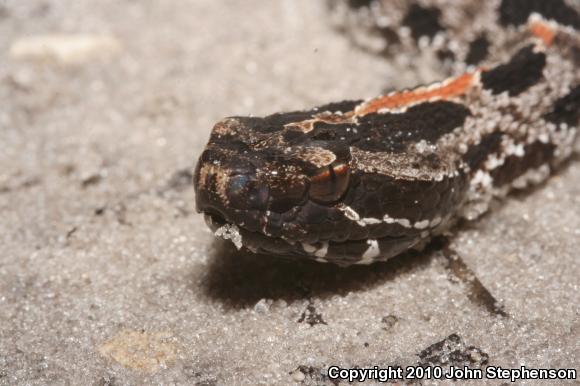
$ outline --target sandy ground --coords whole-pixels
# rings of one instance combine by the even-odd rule
[[[573,368],[580,364],[580,162],[572,162],[541,188],[515,196],[477,223],[462,226],[451,245],[462,259],[454,260],[435,250],[401,257],[385,264],[344,269],[318,264],[297,263],[242,254],[227,244],[216,241],[194,209],[191,170],[214,122],[227,115],[265,114],[280,110],[299,109],[335,100],[372,96],[399,78],[379,59],[354,49],[346,38],[331,28],[323,4],[309,0],[81,1],[0,0],[0,385],[135,385],[332,384],[326,376],[328,366],[404,366],[418,363]],[[29,40],[36,35],[51,42],[48,47]]]

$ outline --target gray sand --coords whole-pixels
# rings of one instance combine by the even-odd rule
[[[268,114],[279,110],[300,109],[335,100],[374,96],[386,85],[397,85],[398,76],[380,59],[355,50],[346,38],[331,28],[324,6],[311,0],[82,1],[0,0],[0,315],[0,385],[129,385],[162,384],[197,385],[329,383],[324,374],[329,366],[405,366],[427,361],[420,353],[427,348],[443,364],[447,357],[432,345],[456,333],[458,350],[476,367],[488,357],[490,366],[576,368],[580,362],[580,164],[577,159],[539,188],[514,196],[476,223],[461,226],[451,244],[472,273],[466,273],[436,251],[404,256],[383,264],[344,270],[328,265],[291,262],[239,253],[231,245],[216,241],[194,209],[190,172],[214,122],[227,115]],[[92,36],[83,52],[40,52],[22,38],[55,34]],[[100,43],[94,36],[105,36],[116,44]],[[489,296],[477,294],[477,289],[486,288]]]

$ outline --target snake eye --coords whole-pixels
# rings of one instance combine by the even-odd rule
[[[339,200],[344,194],[348,188],[350,176],[350,171],[347,164],[340,163],[327,166],[319,170],[319,172],[310,178],[310,187],[309,194],[312,200],[322,203],[330,203]]]

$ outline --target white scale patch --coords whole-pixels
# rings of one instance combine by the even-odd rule
[[[381,219],[370,217],[361,218],[359,214],[354,209],[349,206],[344,205],[338,208],[344,213],[345,217],[363,227],[370,225],[383,223],[390,224],[394,224],[396,223],[406,228],[413,228],[421,230],[439,225],[441,218],[437,217],[433,219],[425,219],[412,224],[409,219],[399,218],[394,218],[386,215]]]
[[[422,221],[415,223],[414,226],[417,229],[426,229],[428,226],[429,228],[430,221],[428,220],[422,220]]]
[[[485,163],[485,168],[490,171],[495,169],[501,166],[505,163],[505,157],[501,156],[499,156],[496,154],[491,154],[488,158]]]
[[[370,239],[366,241],[369,246],[362,256],[361,260],[356,263],[358,264],[362,264],[364,265],[373,263],[376,257],[380,256],[380,249],[377,240]]]
[[[512,142],[505,148],[505,156],[509,156],[513,155],[519,157],[523,157],[525,154],[524,145],[520,143],[516,144]]]
[[[311,244],[306,243],[302,243],[302,246],[303,250],[309,254],[313,255],[326,262],[325,258],[328,252],[329,242],[325,241],[321,243],[321,247],[317,248],[317,247]]]
[[[488,172],[485,171],[480,169],[475,174],[471,181],[471,185],[474,186],[480,186],[484,188],[488,188],[492,186],[493,184],[493,180],[491,176]]]

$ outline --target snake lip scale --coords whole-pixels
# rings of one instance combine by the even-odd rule
[[[394,2],[386,0],[349,1],[333,2],[333,10],[351,29],[354,42],[388,56],[422,54],[437,58],[449,76],[446,80],[411,89],[396,91],[367,100],[340,101],[304,111],[278,113],[263,117],[228,117],[216,124],[194,170],[194,184],[197,210],[205,215],[206,222],[217,236],[230,240],[238,247],[259,253],[307,258],[340,265],[365,264],[385,260],[424,243],[447,230],[460,218],[474,220],[487,210],[492,199],[501,199],[511,191],[542,182],[575,150],[580,114],[580,5],[572,0],[494,0],[483,2],[472,0],[425,0]],[[359,36],[371,36],[367,42]]]

